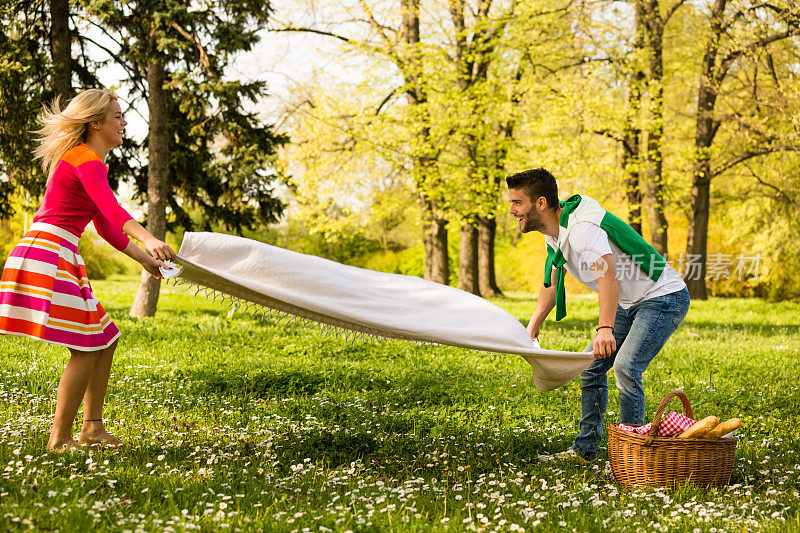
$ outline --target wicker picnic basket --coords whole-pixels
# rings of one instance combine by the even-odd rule
[[[729,482],[733,466],[737,441],[736,437],[722,438],[692,438],[660,437],[656,436],[665,410],[672,399],[677,396],[681,399],[686,416],[694,418],[688,399],[681,391],[674,391],[666,395],[656,411],[650,431],[645,435],[620,429],[617,424],[609,424],[608,453],[614,477],[621,486],[630,487],[638,485],[673,486],[689,482],[701,487],[725,487]]]

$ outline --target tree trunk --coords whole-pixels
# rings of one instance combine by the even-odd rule
[[[658,148],[654,148],[649,137],[648,140],[648,153],[652,150],[658,152],[659,161],[649,160],[646,175],[648,197],[650,202],[649,220],[650,224],[650,239],[653,246],[660,254],[665,255],[668,250],[668,222],[665,215],[664,185],[662,172],[660,140]]]
[[[622,167],[625,177],[626,195],[629,209],[628,214],[628,224],[640,235],[642,231],[641,226],[642,221],[641,210],[641,204],[642,196],[640,186],[639,157],[639,148],[638,144],[640,139],[639,130],[632,129],[626,132],[623,142],[623,150]]]
[[[420,27],[419,8],[420,0],[401,0],[402,25],[403,35],[403,41],[407,44],[418,44],[420,41]]]
[[[633,67],[629,82],[627,114],[622,143],[623,154],[622,159],[622,168],[625,179],[625,183],[628,206],[628,223],[637,233],[641,234],[642,218],[642,205],[640,148],[641,136],[641,129],[639,125],[641,118],[641,107],[642,85],[645,75],[639,57],[643,44],[643,8],[638,2],[635,6],[636,22],[636,38],[634,44],[634,51],[632,55]]]
[[[53,63],[53,86],[54,96],[60,97],[62,106],[66,100],[72,97],[71,77],[72,73],[71,46],[71,36],[69,28],[69,0],[50,0],[50,7],[51,24],[50,45],[51,56]]]
[[[474,223],[464,222],[460,230],[459,271],[459,283],[458,285],[460,289],[473,294],[480,294],[479,288],[478,269],[478,226]]]
[[[440,215],[437,202],[428,195],[431,186],[429,174],[433,163],[426,154],[415,159],[413,172],[421,209],[424,253],[424,279],[437,282],[445,285],[449,284],[449,267],[447,221]],[[424,105],[428,101],[420,80],[421,60],[414,49],[420,42],[420,18],[419,14],[420,0],[401,0],[402,28],[401,40],[412,49],[406,61],[398,62],[398,66],[403,73],[407,85],[406,96],[410,106]],[[427,146],[431,141],[429,127],[423,127],[419,133],[422,145]]]
[[[692,216],[689,222],[684,272],[684,277],[692,299],[707,300],[706,280],[707,239],[710,211],[710,168],[709,151],[717,131],[718,125],[713,116],[717,93],[717,56],[719,43],[723,28],[723,17],[727,0],[715,0],[711,15],[710,36],[704,55],[698,91],[695,144],[695,161],[693,169]],[[693,265],[691,269],[687,265]]]
[[[495,273],[495,240],[497,223],[495,217],[479,217],[478,257],[479,290],[482,297],[490,297],[503,295],[501,291],[497,285]]]
[[[649,94],[649,108],[646,137],[645,178],[650,207],[649,215],[651,242],[654,248],[664,256],[668,251],[668,224],[665,215],[662,142],[663,130],[663,21],[660,15],[658,0],[647,0],[644,4],[644,25],[649,64],[649,76],[647,83]]]
[[[444,285],[449,285],[449,266],[447,221],[436,215],[431,201],[424,201],[423,206],[423,242],[425,258],[424,263],[424,278]]]
[[[166,234],[166,190],[168,174],[169,140],[167,129],[167,119],[166,92],[164,88],[166,77],[164,66],[156,61],[152,60],[147,65],[149,123],[148,138],[148,191],[147,230],[157,238],[163,240]],[[143,270],[139,287],[129,315],[135,318],[153,316],[156,312],[161,282]]]
[[[692,205],[692,217],[689,223],[686,253],[683,276],[692,299],[707,300],[707,290],[705,281],[706,273],[707,239],[710,208],[710,181],[702,177],[707,174],[708,162],[698,164],[693,172]]]

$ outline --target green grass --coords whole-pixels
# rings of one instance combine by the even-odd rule
[[[689,486],[677,490],[621,489],[612,480],[604,451],[592,465],[560,467],[536,463],[536,453],[564,450],[575,436],[579,415],[579,382],[545,394],[533,388],[530,368],[523,358],[399,342],[350,342],[308,331],[290,332],[239,313],[229,318],[227,309],[165,286],[157,318],[135,322],[126,316],[136,287],[133,277],[94,283],[97,295],[123,332],[112,372],[105,413],[111,430],[129,443],[123,451],[104,450],[57,455],[44,451],[54,406],[53,393],[67,356],[65,349],[20,338],[0,338],[0,529],[153,531],[166,530],[372,531],[553,530],[578,531],[800,531],[800,390],[800,305],[737,299],[694,302],[687,319],[644,375],[649,417],[665,393],[682,387],[698,416],[740,417],[745,420],[730,488],[706,491]],[[582,350],[596,321],[596,300],[577,295],[567,304],[571,314],[560,323],[547,322],[542,335],[545,347]],[[515,294],[496,302],[524,322],[534,307],[531,295]],[[612,383],[609,421],[618,419],[618,398]]]

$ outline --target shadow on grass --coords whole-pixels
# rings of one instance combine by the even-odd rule
[[[451,370],[445,375],[427,368],[405,370],[398,374],[379,373],[369,368],[348,368],[327,369],[252,369],[248,370],[201,368],[176,371],[177,379],[191,383],[192,392],[201,395],[213,394],[264,399],[292,396],[308,396],[323,392],[333,396],[343,393],[365,395],[380,401],[391,401],[398,406],[420,405],[433,406],[470,405],[483,402],[492,395],[492,388],[486,373],[462,368]]]
[[[418,420],[412,426],[409,418],[409,424],[388,432],[380,428],[349,429],[345,430],[329,427],[299,430],[297,426],[283,426],[271,438],[267,463],[281,476],[292,475],[291,465],[308,461],[325,464],[328,468],[337,468],[361,460],[364,468],[380,475],[403,478],[407,475],[440,475],[447,470],[455,470],[460,465],[469,465],[464,476],[496,471],[499,463],[532,464],[537,463],[536,456],[552,447],[541,433],[522,432],[515,434],[507,432],[499,438],[492,428],[458,427],[444,427],[432,421]],[[209,448],[203,439],[190,439],[180,443],[138,445],[122,453],[99,451],[99,459],[110,461],[109,468],[128,463],[142,465],[163,454],[165,463],[180,469],[206,465],[206,456],[197,456],[196,447]],[[241,477],[242,463],[258,463],[265,459],[263,444],[253,439],[240,439],[221,446],[227,458],[213,469],[225,483],[232,484]],[[55,468],[55,474],[67,476],[76,471],[86,475],[90,470],[83,460],[69,460]],[[121,479],[117,489],[123,489],[135,479]],[[442,462],[442,452],[447,452],[451,460]]]
[[[757,338],[767,339],[771,337],[790,335],[800,335],[800,324],[787,324],[777,325],[766,323],[738,322],[718,322],[707,320],[695,320],[688,318],[683,321],[676,333],[694,330],[700,335],[709,335],[709,338],[716,338],[728,332],[747,335]],[[565,319],[561,321],[548,323],[547,328],[543,333],[551,336],[555,334],[566,334],[576,331],[586,331],[586,336],[589,340],[593,334],[594,320],[572,319]],[[516,316],[522,325],[527,326],[529,319]]]
[[[227,370],[223,371],[215,371],[211,369],[181,371],[179,376],[191,382],[194,390],[203,394],[236,395],[245,395],[260,398],[269,398],[274,396],[295,395],[312,395],[323,389],[326,377],[310,372],[298,370],[266,370],[256,371],[244,374]]]
[[[446,471],[455,469],[459,466],[468,465],[469,473],[474,474],[496,471],[499,463],[531,464],[537,462],[536,455],[546,450],[546,439],[540,434],[524,432],[517,434],[506,433],[500,437],[490,428],[473,429],[461,427],[444,428],[418,421],[414,427],[390,433],[390,438],[376,438],[375,434],[385,434],[381,427],[369,433],[364,431],[332,432],[324,429],[295,436],[290,434],[280,435],[274,440],[280,463],[279,471],[288,471],[287,466],[308,459],[335,467],[360,459],[364,466],[375,470],[382,475],[402,478],[404,473],[440,476]]]

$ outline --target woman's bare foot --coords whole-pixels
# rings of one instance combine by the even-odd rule
[[[75,450],[79,449],[79,444],[71,438],[64,442],[60,442],[51,438],[47,446],[48,450],[59,453]]]
[[[99,445],[111,447],[122,447],[124,446],[123,442],[103,428],[96,431],[82,431],[79,435],[78,443],[82,445]]]

